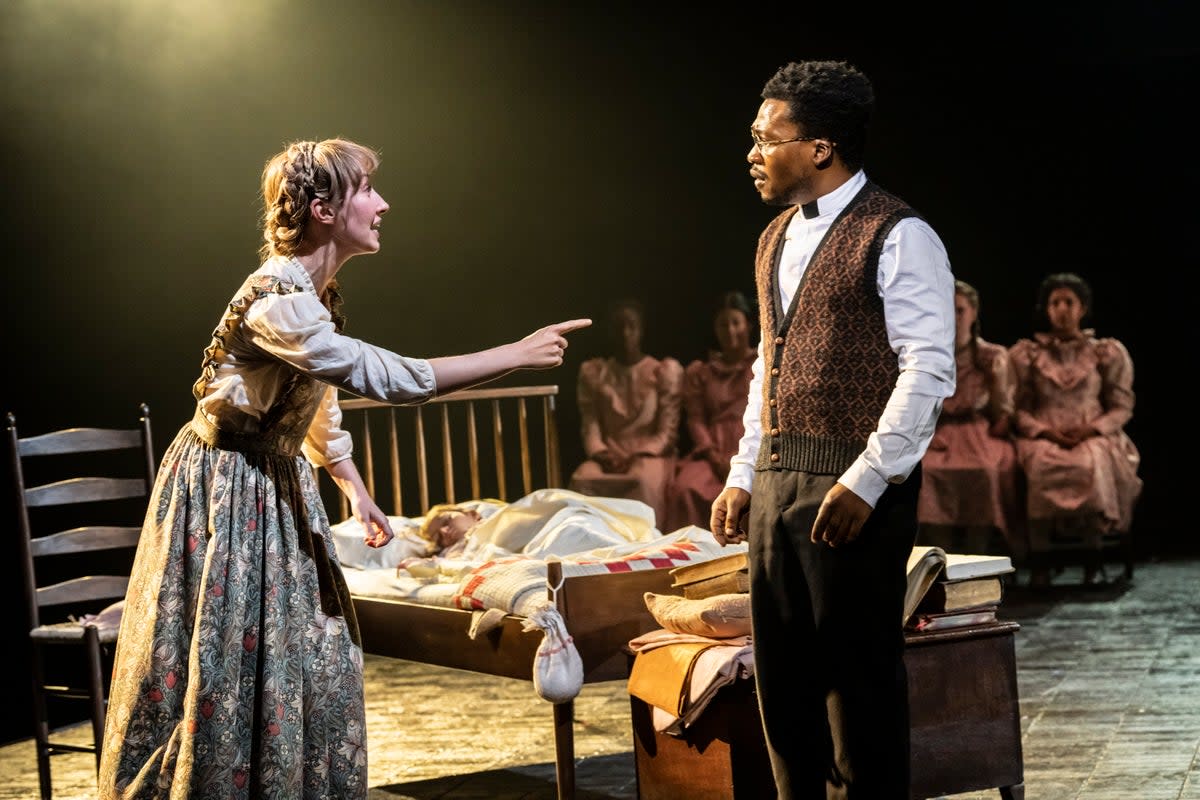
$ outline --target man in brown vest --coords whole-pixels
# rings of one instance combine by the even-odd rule
[[[764,87],[747,158],[755,187],[765,203],[785,207],[759,237],[755,272],[762,333],[740,445],[724,489],[712,506],[711,530],[722,544],[749,539],[751,601],[756,681],[767,745],[780,798],[908,799],[909,723],[901,621],[907,559],[916,539],[921,460],[943,401],[955,386],[953,276],[941,238],[910,206],[867,180],[862,165],[874,94],[865,75],[844,62],[810,60],[781,67]]]

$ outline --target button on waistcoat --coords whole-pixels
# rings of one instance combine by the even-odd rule
[[[882,300],[877,291],[878,262],[885,238],[899,220],[919,215],[902,201],[868,182],[841,212],[811,258],[788,310],[780,309],[778,267],[786,228],[796,208],[787,209],[768,225],[761,236],[755,263],[766,378],[763,383],[762,439],[756,469],[790,469],[837,475],[846,470],[863,450],[870,434],[875,429],[898,376],[897,356],[888,341]]]

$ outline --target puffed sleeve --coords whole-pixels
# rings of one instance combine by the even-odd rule
[[[698,359],[690,363],[684,371],[682,401],[687,429],[693,445],[693,454],[701,454],[710,450],[714,447],[705,401],[706,365],[704,361]]]
[[[312,292],[269,293],[256,301],[246,311],[242,328],[249,343],[273,357],[310,376],[359,396],[397,405],[422,403],[436,395],[436,383],[432,367],[427,359],[410,358],[340,333],[336,329],[328,311]]]
[[[1016,431],[1018,435],[1027,438],[1036,438],[1049,427],[1039,421],[1036,416],[1036,392],[1033,385],[1032,370],[1032,362],[1038,347],[1034,341],[1029,339],[1021,339],[1009,351],[1015,384],[1014,402]]]
[[[602,359],[595,358],[584,361],[581,365],[577,377],[577,402],[581,423],[581,436],[585,454],[589,459],[608,448],[603,436],[596,410],[597,374],[602,365]]]
[[[989,401],[989,417],[993,422],[1013,416],[1015,405],[1015,383],[1014,372],[1008,351],[1002,346],[997,345],[988,347]]]
[[[1133,363],[1129,352],[1121,342],[1112,338],[1104,338],[1097,341],[1098,368],[1102,377],[1101,402],[1105,412],[1089,423],[1104,435],[1114,434],[1122,430],[1132,417],[1135,397],[1133,390]]]
[[[646,446],[651,455],[670,455],[674,453],[678,440],[682,409],[683,367],[679,361],[669,356],[661,360],[655,375],[659,414],[656,420],[654,436],[648,440]]]
[[[302,452],[309,462],[319,467],[327,467],[352,455],[353,446],[351,434],[341,428],[342,414],[337,398],[338,390],[332,386],[328,386],[301,447]]]

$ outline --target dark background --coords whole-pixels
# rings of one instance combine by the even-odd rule
[[[834,5],[717,3],[709,10],[680,5],[270,0],[196,3],[100,0],[9,0],[0,5],[0,172],[3,177],[5,406],[26,435],[66,426],[132,422],[141,401],[150,405],[159,455],[192,412],[191,385],[223,305],[258,260],[259,177],[264,161],[292,139],[345,136],[378,148],[384,159],[375,185],[390,203],[380,254],[353,259],[341,273],[351,334],[414,357],[456,354],[512,340],[550,322],[587,315],[600,320],[610,299],[633,293],[650,307],[645,350],[690,362],[710,344],[709,306],[720,289],[752,290],[752,259],[758,233],[777,210],[762,205],[747,174],[745,156],[763,82],[788,59],[843,58],[857,63],[875,82],[878,100],[867,175],[923,212],[946,242],[955,274],[980,289],[984,337],[1007,345],[1030,333],[1036,287],[1045,273],[1073,269],[1092,282],[1096,331],[1125,342],[1136,364],[1137,409],[1128,430],[1141,451],[1145,491],[1134,521],[1139,553],[1147,559],[1197,554],[1200,546],[1173,506],[1185,493],[1180,456],[1189,449],[1176,382],[1190,353],[1194,286],[1192,126],[1181,118],[1197,97],[1197,47],[1181,3],[973,4]],[[575,335],[563,369],[509,377],[507,383],[559,383],[564,474],[582,458],[573,384],[580,361],[605,350],[596,328]],[[13,707],[0,736],[29,736],[28,715]],[[20,609],[15,565],[3,585],[15,615]],[[10,534],[0,557],[12,566],[17,553]],[[9,663],[26,663],[16,644]]]

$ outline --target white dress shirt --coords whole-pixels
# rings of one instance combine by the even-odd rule
[[[932,437],[943,399],[953,394],[956,380],[954,294],[954,279],[945,248],[936,232],[920,218],[906,218],[896,224],[885,240],[878,266],[877,289],[883,302],[888,339],[898,358],[899,376],[875,431],[869,436],[866,448],[838,481],[874,507],[888,484],[903,482],[921,460]],[[799,210],[788,223],[779,266],[781,307],[788,310],[814,251],[838,215],[867,182],[862,170],[841,186],[817,200],[818,214],[807,220]],[[761,413],[764,358],[760,339],[743,420],[744,430],[737,454],[733,456],[726,486],[751,490],[755,464],[762,437]]]

